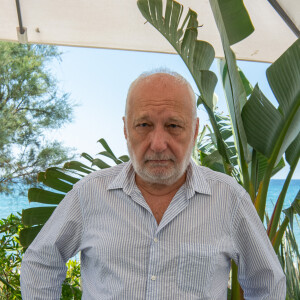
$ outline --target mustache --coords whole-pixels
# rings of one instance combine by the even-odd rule
[[[168,160],[175,161],[176,159],[174,155],[169,154],[157,153],[152,153],[154,154],[149,154],[145,155],[144,161],[161,160]]]

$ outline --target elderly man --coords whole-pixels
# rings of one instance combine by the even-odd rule
[[[21,280],[23,299],[59,299],[66,270],[65,262],[81,250],[81,263],[83,299],[226,299],[231,258],[238,264],[239,278],[246,299],[285,299],[285,277],[263,227],[247,193],[233,178],[196,165],[190,160],[191,152],[197,136],[199,123],[196,113],[195,98],[192,89],[185,79],[175,73],[153,73],[142,75],[132,84],[128,93],[124,123],[124,132],[131,160],[127,163],[93,173],[78,182],[62,201],[25,254],[22,265]]]

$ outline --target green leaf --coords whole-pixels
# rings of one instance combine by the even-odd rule
[[[206,134],[206,133],[208,126],[208,125],[205,125],[202,130],[198,135],[197,140],[197,147],[200,148],[203,140]]]
[[[222,162],[222,157],[217,150],[212,153],[208,155],[203,158],[203,165],[210,168],[211,169],[215,171],[221,172],[223,173],[225,172],[224,169]]]
[[[76,178],[72,176],[67,174],[65,170],[59,168],[53,167],[52,168],[48,168],[46,171],[45,177],[57,178],[61,180],[66,182],[67,183],[74,184],[78,182],[79,180],[79,178]]]
[[[128,162],[130,159],[128,155],[122,155],[124,156],[120,156],[118,159],[124,162]]]
[[[283,158],[281,158],[277,165],[274,167],[272,173],[272,177],[281,170],[285,167],[285,163]]]
[[[249,144],[268,158],[272,158],[277,163],[289,146],[299,133],[300,123],[300,66],[300,39],[298,39],[281,57],[268,68],[267,73],[268,80],[273,91],[279,103],[277,110],[256,86],[250,98],[243,109],[242,115],[248,139]]]
[[[254,30],[251,20],[245,7],[242,0],[210,0],[211,5],[218,3],[220,11],[227,35],[230,46],[242,40],[250,35]]]
[[[111,157],[110,158],[114,159],[112,160],[117,160],[117,159],[110,147],[108,145],[106,141],[104,141],[106,140],[102,138],[97,142],[101,143],[101,144],[107,152],[108,153],[109,153]]]
[[[268,81],[273,92],[279,104],[279,108],[283,115],[286,116],[290,114],[295,108],[297,102],[299,106],[300,88],[299,84],[300,80],[300,39],[298,39],[268,68],[266,73]]]
[[[196,40],[195,43],[195,48],[193,54],[193,61],[188,65],[196,66],[193,68],[195,68],[200,71],[201,70],[209,70],[210,67],[215,57],[215,53],[210,44],[204,41]]]
[[[63,168],[69,170],[73,170],[88,174],[92,172],[92,171],[96,171],[95,169],[91,168],[80,162],[76,161],[71,161],[66,163],[65,163]]]
[[[109,168],[111,166],[105,163],[105,162],[100,159],[96,158],[97,159],[93,159],[92,164],[93,165],[95,165],[101,169]]]
[[[299,190],[295,198],[290,207],[284,210],[283,211],[288,218],[290,222],[292,230],[293,230],[293,218],[294,214],[296,214],[300,215],[300,190]]]
[[[99,153],[98,154],[102,155],[111,159],[117,164],[123,163],[114,156],[116,155],[109,153],[111,152],[105,151],[103,151]]]
[[[230,162],[232,166],[237,166],[236,150],[233,142],[227,140],[232,137],[232,133],[230,120],[229,116],[223,114],[215,111],[215,121],[216,119],[218,129],[221,135],[223,141],[225,141],[226,147]],[[202,132],[199,134],[198,139],[197,146],[199,150],[207,155],[209,155],[218,150],[217,149],[217,140],[215,134],[211,130],[209,126],[205,126]],[[222,160],[220,162],[220,157],[222,158],[219,152],[218,158],[216,152],[210,159],[206,158],[201,160],[203,165],[211,168],[212,165],[210,162],[211,159],[216,159],[218,164],[223,165]],[[224,166],[222,169],[219,165],[217,166],[213,166],[212,168],[220,172],[224,172]],[[207,129],[210,133],[203,135]]]
[[[39,182],[43,182],[45,177],[45,172],[39,172],[37,176],[37,181]]]
[[[29,226],[36,225],[44,224],[49,218],[53,212],[56,207],[57,206],[50,206],[48,207],[36,207],[23,210],[22,211],[22,221],[25,226]]]
[[[241,78],[246,94],[247,98],[250,94],[251,96],[252,90],[253,92],[253,87],[249,81],[246,77],[243,72],[240,68],[238,68],[239,74]]]
[[[20,231],[19,238],[21,244],[24,248],[28,248],[31,243],[35,238],[41,229],[42,227],[42,225],[38,225],[38,226],[31,227],[23,229]]]
[[[244,89],[246,93],[246,96],[248,96],[252,93],[253,87],[243,72],[238,66],[237,68],[244,88]],[[222,67],[223,69],[221,74],[222,78],[223,83],[224,82],[226,78],[228,70],[228,65],[227,67],[226,61],[225,63]],[[219,58],[218,60],[218,64],[222,63]]]
[[[66,193],[72,189],[74,183],[76,183],[79,179],[68,175],[64,173],[57,168],[50,168],[45,171],[47,172],[41,172],[39,175],[38,179],[42,182],[47,186],[62,192]],[[71,183],[69,183],[65,182],[67,181]]]
[[[259,88],[257,84],[253,91],[253,92],[243,110],[242,115],[244,122],[249,144],[259,152],[263,154],[265,157],[270,158],[274,149],[277,139],[279,135],[279,131],[284,127],[284,121],[280,113],[273,105],[264,95]]]
[[[55,205],[59,204],[62,199],[64,198],[65,194],[61,194],[37,188],[30,188],[28,191],[28,196],[29,202],[37,202],[47,204],[51,204]]]
[[[83,153],[80,155],[91,162],[93,161],[93,157],[88,154],[84,152],[85,153]]]
[[[236,60],[234,55],[229,46],[228,41],[224,38],[224,42],[223,47],[227,47],[226,51],[224,48],[227,62],[223,59],[218,61],[220,72],[222,75],[222,82],[230,115],[234,135],[234,139],[239,155],[239,160],[244,160],[249,163],[250,159],[250,155],[248,151],[247,139],[241,115],[241,110],[247,100],[247,96],[244,88],[244,84],[242,80],[236,64]],[[244,173],[246,172],[244,169]]]
[[[285,153],[286,160],[289,164],[290,166],[297,163],[299,161],[300,153],[300,132],[297,137],[295,139],[290,145],[287,149]]]
[[[269,83],[279,104],[279,108],[275,108],[259,89],[257,85],[243,109],[242,116],[249,144],[256,150],[266,156],[267,160],[267,166],[262,183],[259,195],[257,195],[255,205],[261,220],[263,220],[265,209],[269,183],[275,167],[282,158],[283,153],[288,150],[289,147],[299,134],[300,122],[300,84],[300,64],[299,60],[300,56],[300,38],[293,45],[282,54],[280,58],[273,63],[267,70],[267,75]],[[280,194],[280,204],[276,210],[276,219],[270,228],[270,237],[272,238],[276,230],[287,187],[285,187],[285,192]],[[292,155],[294,158],[289,175],[290,178],[296,167],[296,156],[299,156],[298,141],[296,140],[294,146],[297,148],[288,152],[288,156]],[[284,231],[282,226],[281,233]]]
[[[204,99],[203,102],[206,103],[210,110],[213,111],[214,109],[214,90],[216,86],[217,82],[217,78],[215,74],[212,72],[208,70],[201,70],[195,74],[195,79],[199,84],[200,87],[201,85],[202,94],[201,98]]]
[[[210,0],[210,3],[214,16],[220,35],[223,47],[227,67],[222,59],[219,64],[220,72],[223,76],[223,85],[230,114],[234,136],[234,139],[238,154],[239,165],[241,172],[243,184],[246,190],[249,190],[249,183],[248,164],[251,160],[251,156],[248,148],[247,139],[241,116],[241,112],[242,108],[247,101],[247,97],[242,80],[237,67],[235,55],[229,46],[239,41],[248,36],[253,30],[252,24],[245,8],[242,0]]]

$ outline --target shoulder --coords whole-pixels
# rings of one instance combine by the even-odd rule
[[[110,167],[110,168],[98,170],[91,173],[87,175],[79,181],[74,185],[74,189],[80,190],[81,189],[88,186],[92,185],[96,183],[101,183],[105,185],[106,185],[113,181],[120,173],[127,164],[128,163],[123,163],[118,165]]]
[[[217,190],[220,192],[229,193],[234,194],[240,198],[240,197],[244,197],[247,193],[245,189],[238,183],[236,179],[226,174],[220,172],[214,171],[206,167],[202,166],[194,166],[197,175],[202,177],[205,181],[209,187],[211,191]]]

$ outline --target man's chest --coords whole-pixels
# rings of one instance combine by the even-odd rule
[[[151,287],[154,283],[171,287],[172,292],[180,293],[191,292],[197,295],[204,295],[211,292],[212,277],[221,278],[225,289],[227,283],[230,264],[230,254],[232,250],[230,244],[230,237],[225,234],[224,227],[210,221],[207,214],[191,203],[181,210],[176,211],[176,207],[169,205],[159,225],[151,212],[131,199],[127,199],[120,205],[105,203],[97,208],[84,210],[89,219],[83,234],[82,247],[82,254],[83,264],[93,265],[96,271],[95,276],[107,287],[115,280],[114,286],[130,288],[133,282],[139,282],[140,287],[146,290]]]

